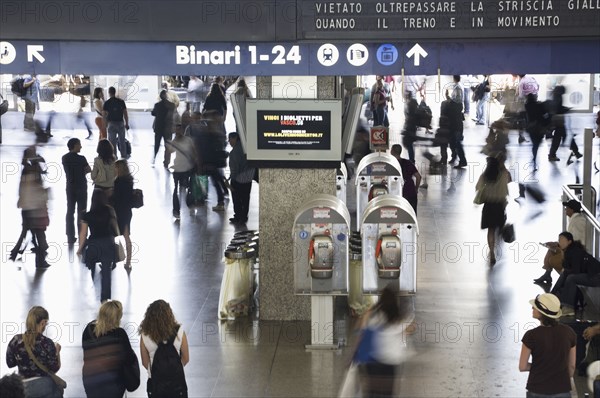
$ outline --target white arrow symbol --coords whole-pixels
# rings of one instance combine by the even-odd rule
[[[35,57],[40,63],[45,63],[45,58],[39,53],[44,50],[43,49],[43,45],[28,45],[27,48],[27,56],[28,62],[33,62],[33,58]]]
[[[417,42],[406,54],[407,57],[410,58],[414,56],[414,65],[419,67],[420,63],[420,59],[421,55],[424,58],[428,56],[428,54]]]

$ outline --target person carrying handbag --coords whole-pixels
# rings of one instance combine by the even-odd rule
[[[483,203],[481,222],[481,229],[487,229],[487,239],[489,250],[489,259],[490,265],[494,265],[496,261],[495,249],[496,243],[496,233],[502,229],[506,223],[506,212],[508,189],[508,185],[511,181],[511,176],[504,164],[505,154],[501,153],[494,157],[488,157],[485,170],[479,178],[475,188],[477,192],[474,203]]]
[[[109,206],[105,191],[98,189],[94,189],[91,202],[90,210],[82,216],[82,222],[79,240],[79,244],[77,255],[82,256],[82,260],[91,272],[92,279],[95,277],[96,263],[101,262],[102,276],[100,301],[102,302],[111,298],[112,269],[116,268],[115,245],[115,237],[120,235],[120,231],[117,223],[117,217],[113,208]],[[88,238],[88,228],[91,233]]]
[[[6,354],[6,363],[9,368],[17,366],[20,375],[24,378],[25,396],[30,397],[39,397],[58,398],[63,397],[64,388],[66,388],[66,382],[55,374],[61,367],[60,354],[61,347],[59,343],[55,343],[43,334],[49,320],[49,315],[46,309],[40,306],[34,306],[29,311],[25,322],[26,328],[25,333],[14,336],[8,346]]]
[[[140,386],[140,369],[137,357],[131,346],[127,332],[120,326],[123,310],[121,302],[114,300],[107,300],[100,307],[97,319],[87,325],[82,335],[82,343],[84,359],[82,372],[85,391],[88,398],[121,398],[126,391],[134,391]]]

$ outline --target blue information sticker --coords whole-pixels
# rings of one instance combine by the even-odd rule
[[[346,237],[346,235],[342,233],[340,233],[337,235],[337,239],[340,241],[344,241]]]
[[[299,232],[299,238],[305,240],[303,239],[307,239],[309,234],[308,233],[307,231],[303,230]]]

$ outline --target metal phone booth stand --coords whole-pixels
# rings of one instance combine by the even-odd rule
[[[416,294],[416,288],[417,246],[418,226],[416,215],[410,203],[401,196],[387,194],[373,198],[363,213],[361,234],[362,238],[363,278],[363,293],[376,294],[390,283],[398,284],[400,294]]]
[[[311,295],[311,324],[313,329],[311,335],[311,343],[305,347],[311,349],[338,349],[338,344],[334,343],[334,337],[332,332],[334,323],[333,310],[333,295],[348,295],[348,250],[350,226],[350,215],[344,203],[333,195],[317,195],[303,205],[296,213],[292,234],[292,238],[294,246],[294,294],[299,295]]]
[[[356,230],[360,231],[363,213],[371,199],[378,196],[386,194],[392,194],[402,196],[402,190],[404,182],[400,165],[397,159],[392,155],[382,152],[376,152],[365,156],[360,162],[356,170],[356,177],[355,181],[356,189],[356,201],[357,211],[356,216],[357,222],[357,226]]]

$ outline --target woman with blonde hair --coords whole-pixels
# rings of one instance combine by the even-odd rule
[[[114,300],[107,300],[100,307],[97,319],[87,325],[82,336],[82,344],[84,356],[84,362],[82,371],[84,388],[88,397],[108,398],[113,397],[118,398],[122,397],[126,389],[125,369],[131,366],[139,367],[136,355],[131,346],[127,333],[120,326],[123,310],[121,302]]]
[[[187,338],[182,326],[177,322],[169,304],[163,300],[156,300],[148,306],[144,318],[139,327],[140,338],[140,349],[143,368],[148,370],[148,392],[154,398],[160,398],[187,397],[187,387],[183,368],[189,361],[189,351]],[[163,352],[167,350],[173,350],[173,346],[180,359],[179,363],[169,363],[169,370],[165,372],[165,367],[154,363],[155,355],[160,348]]]
[[[59,343],[55,343],[43,334],[49,320],[49,315],[46,309],[40,306],[34,306],[29,310],[26,320],[26,333],[15,335],[9,343],[6,354],[6,362],[9,369],[17,365],[19,374],[24,378],[25,391],[26,397],[45,397],[54,398],[63,396],[63,392],[52,379],[49,372],[54,373],[61,368],[60,353],[61,347]]]
[[[121,159],[115,162],[116,176],[114,183],[114,189],[112,198],[113,204],[117,218],[119,229],[125,240],[126,246],[126,253],[127,257],[124,266],[127,270],[131,269],[132,246],[130,236],[130,225],[132,217],[133,185],[133,178],[129,169],[127,160]]]

